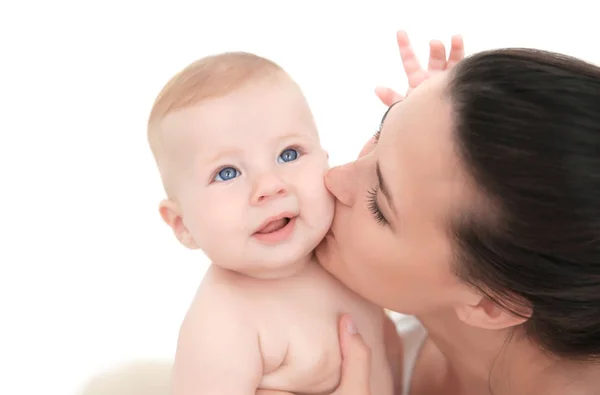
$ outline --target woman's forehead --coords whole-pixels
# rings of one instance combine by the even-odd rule
[[[452,135],[452,117],[451,104],[447,94],[445,78],[435,78],[424,83],[416,89],[403,101],[393,106],[385,118],[382,127],[380,139],[377,149],[381,170],[389,181],[394,196],[404,196],[399,199],[413,200],[422,202],[440,199],[446,200],[456,194],[457,186],[463,185],[459,172],[458,159]]]
[[[412,159],[434,164],[449,157],[454,151],[451,133],[452,129],[452,117],[451,104],[446,92],[446,78],[432,78],[421,85],[410,94],[406,99],[390,108],[382,124],[381,137],[383,144],[384,151],[395,151],[395,156],[402,160]]]

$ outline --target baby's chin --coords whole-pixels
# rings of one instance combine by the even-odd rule
[[[269,280],[290,277],[302,271],[314,259],[314,251],[329,230],[330,217],[321,217],[318,221],[314,221],[310,227],[300,223],[299,231],[290,243],[268,247],[258,243],[250,243],[239,249],[237,254],[233,251],[224,251],[220,248],[216,251],[218,256],[208,256],[214,264],[225,269],[247,276],[259,279]]]
[[[235,262],[224,260],[214,261],[214,264],[228,270],[230,270],[246,276],[264,280],[270,280],[284,278],[292,276],[302,271],[313,259],[312,249],[308,251],[288,257],[282,256],[269,256],[249,258],[247,257],[240,261]],[[278,255],[276,254],[268,254],[271,255]]]

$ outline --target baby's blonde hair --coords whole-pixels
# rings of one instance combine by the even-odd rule
[[[274,62],[258,55],[246,52],[227,52],[205,57],[195,61],[173,76],[160,91],[151,109],[147,127],[148,141],[153,155],[160,169],[163,152],[162,140],[164,131],[160,128],[161,121],[169,114],[198,104],[205,100],[217,98],[231,93],[240,88],[248,82],[281,73],[285,74],[282,68]],[[161,170],[161,174],[164,183],[164,175]]]

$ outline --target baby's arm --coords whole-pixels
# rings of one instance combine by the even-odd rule
[[[258,333],[251,320],[246,318],[248,311],[241,303],[237,303],[237,298],[226,295],[213,295],[195,301],[180,330],[173,374],[173,395],[254,395],[262,378],[263,367],[259,344]]]

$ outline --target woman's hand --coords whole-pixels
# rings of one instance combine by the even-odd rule
[[[404,70],[408,79],[408,89],[407,94],[432,75],[447,70],[451,68],[464,58],[464,43],[462,37],[458,35],[452,36],[450,53],[448,59],[446,56],[446,50],[444,44],[438,40],[432,40],[430,43],[430,56],[427,70],[422,68],[417,58],[411,45],[407,33],[400,30],[397,34],[397,41]],[[402,100],[404,96],[387,87],[376,87],[375,92],[379,99],[387,106],[389,106],[398,101]]]
[[[342,368],[340,385],[332,395],[370,395],[371,351],[358,332],[350,317],[346,315],[340,319],[339,330],[339,335],[342,352]]]
[[[339,335],[342,354],[342,362],[341,381],[338,387],[331,395],[370,395],[370,386],[371,352],[368,346],[365,344],[349,316],[346,315],[341,317],[339,324]],[[293,395],[287,392],[268,390],[258,390],[255,395]]]
[[[370,385],[371,365],[371,351],[361,337],[351,319],[348,315],[343,315],[339,322],[339,336],[342,353],[342,362],[341,381],[338,387],[331,395],[371,395]],[[388,320],[385,332],[386,342],[386,347],[392,347],[391,352],[388,352],[388,358],[398,358],[397,352],[402,352],[401,343],[391,320]],[[294,395],[288,392],[269,390],[258,390],[255,395]],[[396,365],[392,362],[392,366]],[[399,381],[401,383],[401,377]]]

